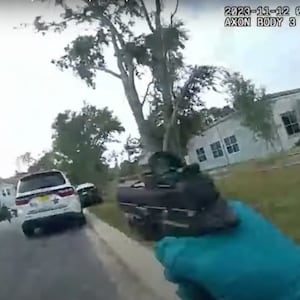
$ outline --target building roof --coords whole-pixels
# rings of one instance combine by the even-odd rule
[[[2,179],[0,179],[0,187],[2,185],[6,186],[4,185],[9,185],[10,186],[15,184],[6,181]]]
[[[294,94],[299,93],[300,93],[300,88],[296,88],[298,89],[293,89],[280,92],[273,93],[269,94],[266,95],[266,98],[270,99],[274,99],[280,97]]]
[[[277,98],[281,97],[295,94],[300,93],[300,88],[296,88],[298,89],[293,89],[274,93],[266,94],[266,98],[270,100],[274,100]],[[204,132],[213,127],[221,123],[238,115],[238,111],[235,111],[224,117],[217,120],[211,124],[207,126]]]

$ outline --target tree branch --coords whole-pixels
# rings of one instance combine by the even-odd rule
[[[178,97],[176,97],[177,102],[179,102],[182,98],[183,100],[184,96],[188,90],[190,85],[192,84],[195,77],[196,70],[194,69],[191,73],[189,77],[186,81],[182,88],[181,87],[181,92],[178,100]]]
[[[102,14],[101,18],[99,18],[104,24],[108,26],[111,32],[112,39],[112,43],[113,43],[118,62],[118,66],[121,72],[121,76],[131,77],[132,81],[134,81],[134,67],[132,66],[132,62],[128,57],[122,50],[124,50],[126,46],[126,44],[122,36],[109,18]],[[121,56],[124,55],[126,56],[123,59],[123,63],[121,62]],[[128,70],[128,73],[127,71],[123,64],[124,62],[125,63]],[[119,48],[117,41],[118,39],[121,48]]]
[[[122,36],[119,32],[115,26],[106,14],[102,12],[101,13],[99,12],[100,13],[100,17],[95,18],[97,19],[101,22],[102,22],[109,27],[110,30],[118,39],[122,48],[125,47],[125,42]],[[94,1],[88,0],[83,0],[84,3],[88,6],[93,6],[94,4],[94,7],[100,8],[100,5]]]
[[[171,14],[170,21],[170,25],[172,28],[173,24],[173,20],[178,10],[179,4],[179,0],[176,0],[176,4],[174,12]]]
[[[175,121],[176,121],[177,111],[178,113],[179,105],[180,101],[184,98],[184,96],[189,88],[189,87],[192,83],[194,79],[195,75],[195,69],[190,75],[189,77],[182,88],[181,91],[180,95],[177,97],[173,99],[175,99],[172,114],[170,119],[169,126],[171,127],[173,126]]]
[[[161,4],[160,0],[155,0],[156,7],[155,20],[156,25],[156,29],[159,29],[161,32],[161,22],[160,18],[161,14]]]
[[[117,61],[118,67],[121,73],[121,78],[124,77],[128,77],[128,75],[125,68],[124,67],[122,63],[120,55],[121,55],[119,46],[118,45],[115,34],[113,32],[111,35],[113,47],[114,47],[115,54],[117,58]]]
[[[155,32],[155,28],[153,26],[148,12],[146,6],[144,2],[144,0],[140,0],[144,14],[148,25],[150,29],[153,33]]]
[[[141,102],[142,106],[145,104],[147,96],[148,96],[149,90],[151,85],[154,84],[154,80],[150,81],[152,82],[149,82],[144,96],[143,99],[142,104]]]
[[[101,20],[105,22],[104,23],[108,26],[109,26],[110,30],[118,39],[122,48],[126,47],[125,46],[125,42],[122,36],[118,31],[112,22],[107,17],[103,16],[102,16]]]
[[[111,70],[107,69],[104,67],[99,69],[101,70],[99,71],[102,71],[106,73],[110,74],[115,77],[119,79],[121,79],[121,74],[119,74]]]

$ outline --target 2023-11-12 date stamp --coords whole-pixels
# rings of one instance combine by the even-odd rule
[[[255,7],[247,6],[224,6],[224,27],[249,27],[253,26],[258,27],[282,27],[286,26],[291,27],[296,27],[298,22],[297,17],[300,17],[300,6],[295,6],[293,9],[289,6],[283,5],[285,6],[276,6],[272,7],[268,6],[259,6]]]

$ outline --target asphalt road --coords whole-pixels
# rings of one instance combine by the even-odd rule
[[[19,221],[14,219],[12,223],[0,222],[0,299],[19,300],[95,300],[154,299],[148,292],[144,290],[130,274],[120,264],[112,255],[107,247],[101,244],[87,227],[80,229],[71,228],[40,235],[33,239],[27,240],[21,232]]]

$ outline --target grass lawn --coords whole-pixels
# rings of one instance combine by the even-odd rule
[[[233,168],[229,176],[217,180],[216,183],[223,195],[228,198],[242,200],[254,206],[260,210],[264,216],[280,227],[283,232],[287,234],[300,244],[300,166],[284,168],[267,171],[259,171],[257,167],[239,168]],[[119,210],[114,200],[94,208],[93,212],[104,221],[119,229],[128,235],[132,235],[126,223],[122,214]]]
[[[146,246],[153,246],[154,242],[143,241],[140,236],[139,236],[134,232],[130,229],[122,213],[119,209],[116,201],[107,201],[105,203],[95,207],[91,208],[90,211],[96,215],[99,218],[105,222],[118,229],[127,235],[138,241],[142,244]]]
[[[300,244],[300,166],[284,168],[267,171],[259,171],[254,169],[250,170],[241,170],[232,172],[230,176],[217,180],[216,183],[223,195],[228,198],[242,200],[258,208],[264,216],[280,227],[282,231],[291,237]]]
[[[128,235],[132,234],[121,211],[119,209],[117,205],[116,201],[108,201],[104,203],[95,207],[90,208],[90,211],[93,213],[102,220],[114,227],[117,228],[123,232]]]
[[[107,223],[123,232],[127,235],[133,237],[133,238],[142,242],[140,237],[135,234],[129,227],[122,212],[120,210],[117,204],[117,181],[111,181],[107,186],[104,197],[107,201],[100,205],[90,208],[90,211],[96,215],[99,218]]]

